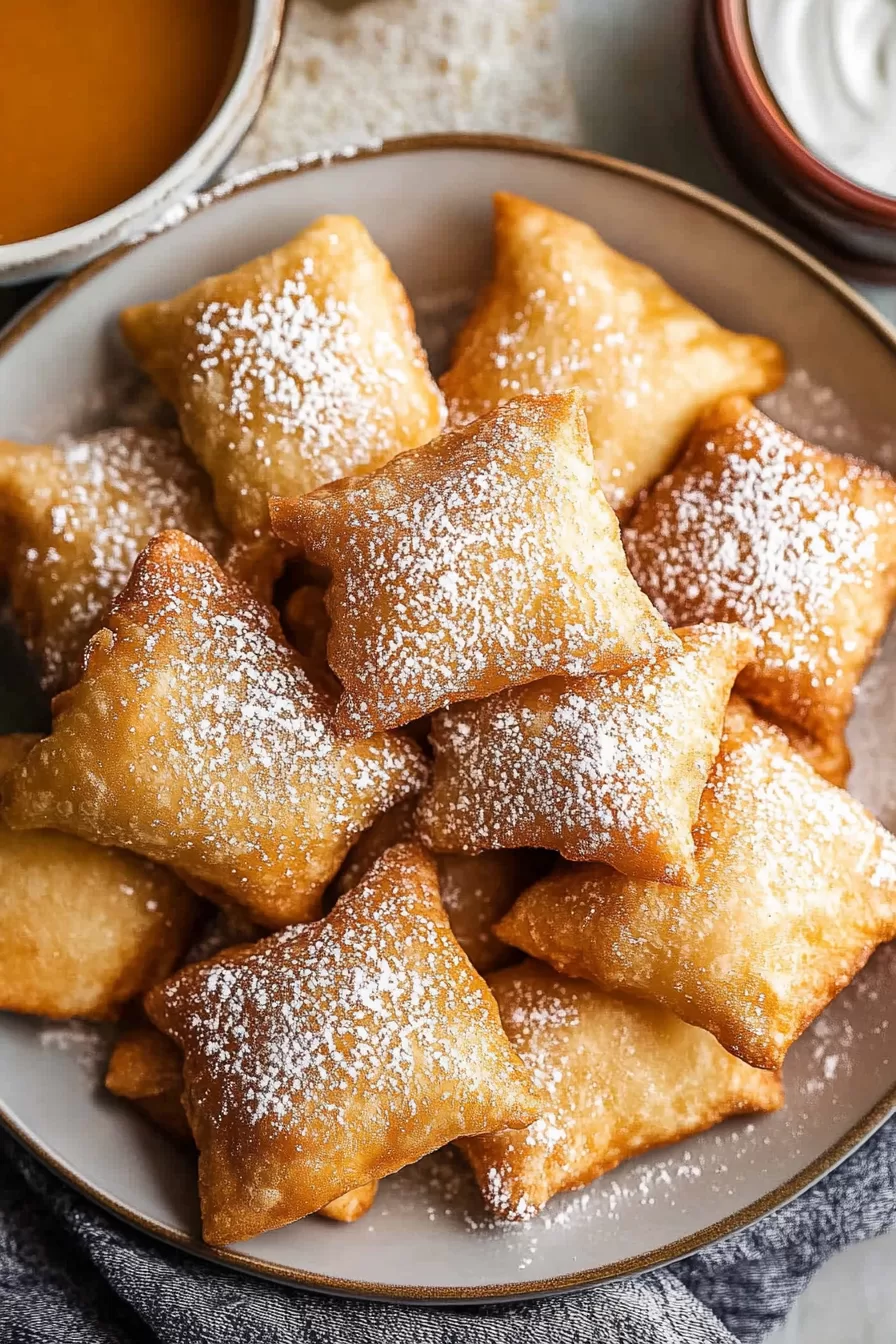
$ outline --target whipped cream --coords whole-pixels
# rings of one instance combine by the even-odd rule
[[[760,64],[775,97],[795,131],[809,149],[842,174],[867,187],[889,195],[896,195],[896,0],[749,0],[749,21]]]

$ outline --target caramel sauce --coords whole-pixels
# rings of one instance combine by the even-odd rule
[[[0,245],[42,236],[94,217],[134,195],[160,175],[193,144],[224,88],[234,54],[239,23],[239,0],[0,0]]]

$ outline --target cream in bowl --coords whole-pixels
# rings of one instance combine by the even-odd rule
[[[802,141],[832,168],[872,191],[896,197],[896,4],[891,0],[789,0],[749,0],[748,11],[754,45],[763,71],[781,109]]]
[[[896,5],[892,0],[706,0],[699,11],[697,61],[711,127],[742,179],[770,206],[797,226],[812,248],[851,273],[882,280],[896,279]]]
[[[279,36],[282,0],[124,0],[103,7],[101,20],[92,0],[71,0],[61,7],[50,0],[13,0],[4,10],[4,43],[15,58],[6,63],[0,95],[0,283],[10,283],[65,271],[151,224],[171,201],[204,183],[236,147],[260,104]]]

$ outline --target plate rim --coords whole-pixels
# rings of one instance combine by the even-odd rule
[[[557,1294],[631,1276],[663,1266],[707,1248],[790,1202],[846,1159],[896,1111],[896,1083],[854,1126],[793,1177],[724,1219],[653,1250],[604,1265],[544,1279],[461,1288],[394,1285],[339,1278],[273,1264],[246,1253],[213,1246],[124,1205],[79,1174],[17,1121],[0,1098],[0,1122],[31,1154],[74,1189],[120,1219],[156,1239],[208,1261],[288,1285],[349,1298],[424,1304],[496,1303]],[[417,152],[471,149],[556,158],[606,172],[638,179],[674,196],[683,197],[757,237],[813,277],[866,324],[896,360],[896,328],[846,282],[773,227],[711,193],[662,172],[590,150],[532,138],[484,133],[440,133],[390,139],[374,145],[314,155],[244,174],[198,195],[177,218],[118,246],[50,287],[24,308],[0,332],[0,360],[53,309],[93,277],[159,235],[175,228],[194,215],[234,196],[281,180],[332,165]]]

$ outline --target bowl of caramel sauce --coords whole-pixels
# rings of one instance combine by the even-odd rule
[[[3,14],[5,58],[0,101],[0,285],[62,274],[150,226],[176,201],[209,181],[236,148],[260,107],[279,41],[284,0],[68,0],[5,0]]]

